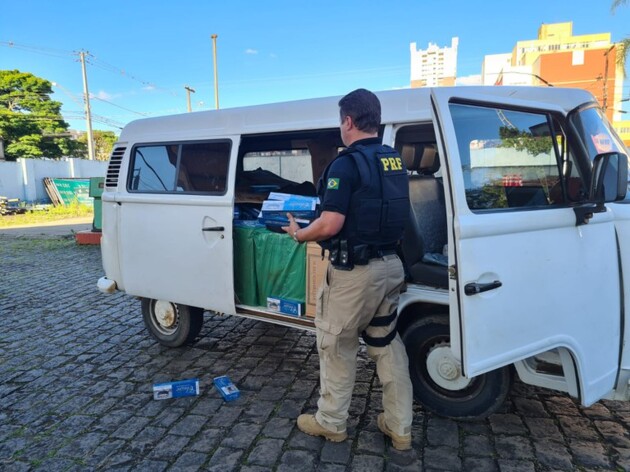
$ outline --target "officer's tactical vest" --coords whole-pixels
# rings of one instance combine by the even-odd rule
[[[337,237],[347,240],[351,246],[363,244],[378,247],[394,246],[402,237],[405,224],[409,216],[409,194],[407,170],[397,151],[387,145],[357,145],[341,152],[337,158],[350,158],[354,160],[360,176],[360,187],[352,196],[350,207],[344,226]],[[331,163],[324,172],[320,184],[319,193],[322,201],[328,179],[328,174]]]

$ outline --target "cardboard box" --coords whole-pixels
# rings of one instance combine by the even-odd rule
[[[301,316],[304,314],[303,303],[299,301],[275,297],[267,297],[267,308],[272,311],[293,316]]]
[[[307,243],[306,256],[307,260],[306,267],[306,304],[305,313],[307,317],[314,318],[316,313],[316,306],[318,290],[323,282],[328,265],[328,260],[327,255],[322,261],[322,249],[317,243],[313,242]]]

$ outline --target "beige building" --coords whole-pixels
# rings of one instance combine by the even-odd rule
[[[615,64],[619,46],[611,41],[611,33],[598,33],[573,36],[573,22],[541,24],[536,39],[517,41],[511,53],[489,55],[485,56],[482,68],[482,84],[487,85],[551,85],[559,87],[580,88],[590,91],[597,98],[611,121],[620,121],[620,115],[623,81],[623,70]]]
[[[429,43],[428,49],[418,50],[415,42],[410,44],[411,64],[411,78],[410,82],[412,88],[419,87],[451,86],[455,84],[457,65],[457,59],[458,37],[452,38],[451,46],[441,48],[433,43]]]

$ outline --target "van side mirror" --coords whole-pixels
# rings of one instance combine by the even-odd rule
[[[617,152],[605,152],[597,155],[593,162],[593,168],[589,192],[589,200],[594,203],[600,204],[622,200],[625,198],[628,187],[628,159],[625,154]]]
[[[606,211],[605,203],[622,200],[625,198],[628,188],[628,158],[625,154],[617,152],[605,152],[597,155],[593,162],[593,167],[589,189],[589,195],[588,202],[573,208],[576,215],[576,226],[587,224],[594,214]]]

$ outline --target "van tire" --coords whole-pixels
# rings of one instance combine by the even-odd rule
[[[193,342],[201,330],[203,323],[203,311],[202,309],[160,300],[143,298],[141,302],[141,307],[144,323],[151,336],[161,344],[168,347],[177,347]]]
[[[406,347],[410,365],[410,373],[415,399],[429,410],[441,416],[462,419],[483,419],[496,411],[504,402],[510,390],[513,379],[512,369],[508,366],[475,377],[460,389],[447,389],[437,383],[429,372],[429,354],[437,347],[450,347],[450,334],[448,317],[439,315],[434,315],[421,318],[408,325],[402,334],[402,339]],[[468,381],[459,374],[458,381],[465,383]]]

